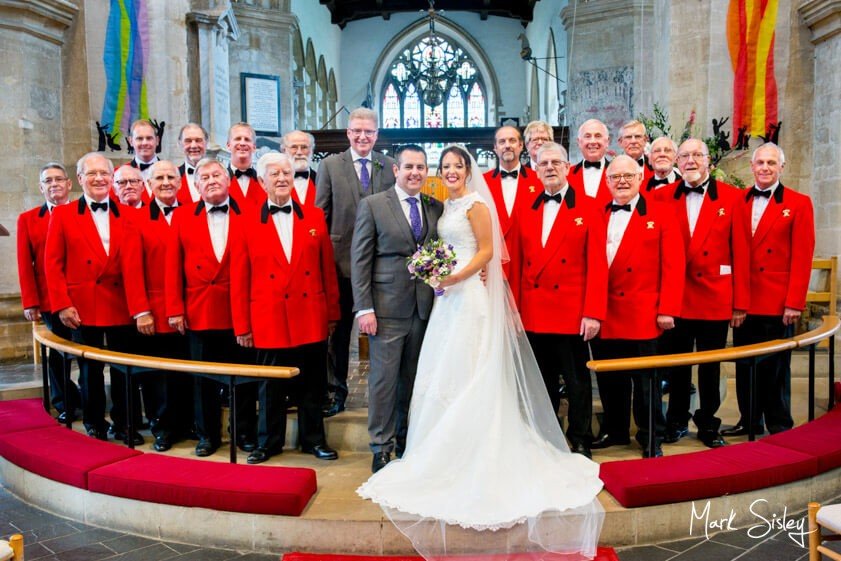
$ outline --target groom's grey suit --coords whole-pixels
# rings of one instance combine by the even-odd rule
[[[377,334],[369,337],[370,370],[368,379],[369,397],[368,428],[372,453],[391,452],[397,443],[401,450],[405,442],[409,404],[421,344],[433,301],[433,290],[421,281],[412,279],[407,269],[407,260],[418,248],[396,190],[392,189],[362,199],[359,203],[350,256],[351,275],[355,311],[373,309],[377,320]],[[437,237],[437,222],[443,211],[442,202],[422,195],[422,243]]]

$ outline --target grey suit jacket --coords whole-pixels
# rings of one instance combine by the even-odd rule
[[[372,151],[369,156],[372,161],[371,187],[368,193],[364,193],[354,166],[350,149],[341,153],[329,156],[322,161],[318,169],[316,188],[316,205],[323,209],[329,230],[339,275],[346,278],[351,277],[350,259],[351,243],[358,205],[361,200],[373,194],[388,190],[396,183],[393,171],[395,160],[378,152]]]
[[[421,319],[428,319],[433,300],[433,290],[421,280],[412,280],[407,268],[407,258],[416,251],[417,246],[395,189],[364,198],[359,204],[351,251],[351,276],[355,311],[373,308],[377,317],[405,319],[412,316],[416,310]],[[443,211],[443,204],[432,197],[422,197],[423,227],[422,243],[437,237],[437,222]]]

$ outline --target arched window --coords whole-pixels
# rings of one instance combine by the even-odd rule
[[[483,127],[487,124],[488,106],[485,84],[477,66],[467,53],[453,41],[436,34],[426,34],[402,49],[392,62],[381,89],[381,120],[384,128],[400,128]]]

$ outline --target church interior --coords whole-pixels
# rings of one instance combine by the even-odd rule
[[[609,157],[623,153],[616,139],[624,122],[644,121],[651,135],[701,139],[717,149],[715,166],[729,184],[751,188],[751,152],[770,139],[785,150],[784,185],[810,197],[814,207],[816,260],[841,256],[841,5],[835,0],[60,0],[0,1],[0,50],[3,60],[0,132],[12,156],[0,161],[5,182],[0,194],[0,249],[8,265],[0,268],[0,416],[3,425],[21,412],[2,409],[5,402],[42,397],[41,349],[23,312],[16,266],[18,215],[45,202],[38,185],[44,163],[61,162],[73,178],[72,200],[82,194],[75,172],[77,159],[96,150],[118,167],[133,159],[129,128],[134,119],[150,119],[159,138],[158,157],[178,164],[184,159],[177,132],[185,123],[200,123],[207,132],[207,154],[228,163],[228,128],[242,121],[256,129],[256,156],[281,149],[283,134],[298,129],[314,136],[313,170],[323,158],[346,150],[349,112],[364,106],[376,112],[380,123],[376,150],[391,154],[400,144],[421,143],[428,153],[430,174],[424,192],[441,198],[442,188],[434,173],[443,146],[455,142],[467,144],[484,172],[497,166],[493,131],[506,124],[522,129],[533,120],[548,123],[574,163],[583,158],[575,134],[588,118],[604,121],[610,134]],[[370,474],[367,426],[368,341],[354,337],[349,370],[347,410],[325,421],[328,439],[342,457],[329,465],[295,451],[274,457],[266,465],[312,471],[311,491],[291,491],[273,482],[272,493],[304,496],[288,513],[195,506],[182,497],[165,504],[117,490],[120,476],[83,477],[81,485],[30,471],[25,443],[1,442],[10,429],[0,428],[0,539],[23,532],[27,559],[274,559],[294,551],[326,554],[286,560],[331,559],[326,553],[408,559],[415,551],[377,506],[354,493]],[[793,351],[790,408],[804,445],[766,443],[760,456],[746,458],[735,449],[762,444],[746,436],[732,439],[726,456],[692,462],[691,456],[711,452],[695,439],[666,447],[666,457],[640,461],[638,448],[602,450],[593,457],[625,492],[598,495],[607,515],[599,544],[617,550],[603,559],[638,560],[692,559],[809,560],[808,532],[799,533],[809,501],[841,502],[841,451],[833,411],[835,346]],[[805,312],[800,332],[820,329],[823,317],[838,316],[836,281],[817,273],[809,290],[829,295]],[[733,363],[723,364],[721,417],[731,425],[739,417]],[[191,443],[181,443],[165,454],[177,461],[196,461]],[[182,469],[162,461],[147,443],[137,448],[151,458],[148,470]],[[631,477],[651,462],[658,481]],[[206,461],[221,466],[229,460],[223,449]],[[287,440],[295,442],[297,425],[290,421]],[[816,387],[809,373],[812,359],[816,365]],[[658,485],[681,488],[670,495]],[[89,490],[96,478],[104,491]]]

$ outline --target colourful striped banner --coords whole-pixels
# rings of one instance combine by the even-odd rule
[[[734,95],[733,138],[742,127],[747,127],[747,133],[753,136],[764,135],[771,124],[778,123],[778,101],[777,86],[774,74],[774,52],[775,30],[778,8],[778,0],[730,0],[727,18],[727,39],[734,75]]]
[[[105,126],[110,125],[109,129],[112,134],[118,131],[127,136],[131,122],[140,118],[148,118],[147,88],[145,78],[147,63],[149,59],[149,31],[145,0],[111,0],[106,32],[103,60],[106,78],[106,90],[100,122]]]

